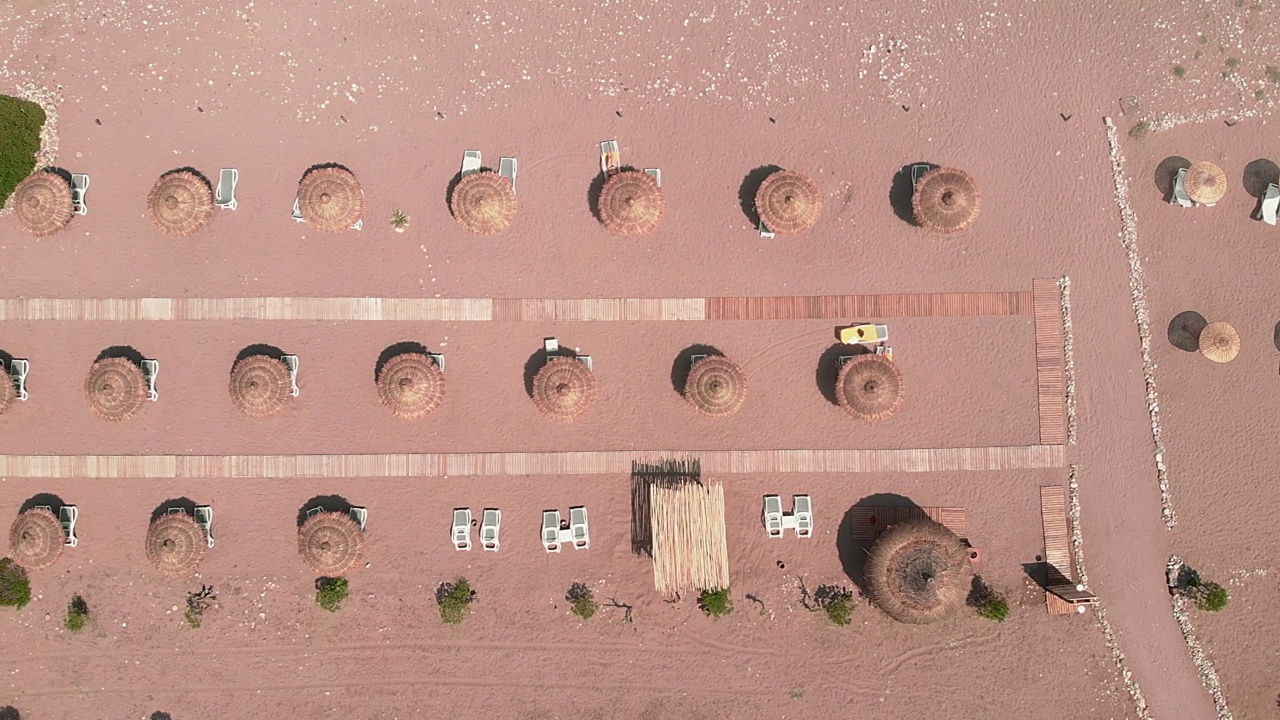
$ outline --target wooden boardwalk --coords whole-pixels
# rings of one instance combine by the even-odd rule
[[[1045,543],[1045,559],[1048,585],[1074,584],[1069,544],[1069,530],[1066,513],[1066,501],[1065,488],[1061,486],[1042,486],[1040,490],[1043,532]],[[1049,614],[1060,615],[1073,614],[1077,610],[1052,593],[1046,591],[1046,603]]]
[[[969,470],[1021,470],[1065,467],[1064,446],[1030,446],[924,449],[696,451],[682,450],[575,452],[325,455],[72,455],[66,456],[0,455],[0,477],[103,479],[118,478],[318,478],[437,477],[615,474],[630,477],[633,461],[654,462],[669,458],[698,457],[704,475],[791,473],[828,473],[949,472]]]
[[[901,506],[855,506],[849,510],[850,526],[850,536],[852,540],[870,542],[875,540],[879,534],[892,525],[910,519],[929,519],[942,525],[962,539],[968,540],[967,516],[964,508]]]
[[[1063,332],[1060,290],[1056,280],[1033,280],[1035,345],[1040,442],[1047,445],[1066,443],[1065,387]]]

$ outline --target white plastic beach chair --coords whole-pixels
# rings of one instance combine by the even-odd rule
[[[72,195],[73,211],[79,215],[87,215],[86,195],[90,185],[90,177],[86,174],[72,174]]]
[[[471,533],[471,527],[472,515],[469,508],[459,508],[454,510],[453,515],[452,540],[456,550],[461,551],[468,551],[472,548]]]
[[[302,223],[306,221],[300,211],[300,197],[295,197],[295,203],[293,207],[292,217],[298,222]]]
[[[775,238],[775,233],[768,229],[764,223],[763,219],[761,219],[758,225],[758,229],[760,237],[768,239],[772,239]]]
[[[78,517],[78,508],[73,505],[63,505],[59,511],[59,520],[65,535],[65,545],[75,547],[78,545],[78,540],[75,534],[75,527]]]
[[[223,168],[220,173],[219,183],[217,187],[215,203],[218,207],[235,211],[238,205],[235,195],[236,186],[238,182],[238,170],[234,168]]]
[[[211,506],[206,505],[194,507],[194,517],[196,522],[204,531],[206,535],[208,548],[213,548],[215,543],[212,532],[213,510]]]
[[[658,186],[661,187],[662,183],[661,174],[661,170],[657,168],[645,168],[644,172],[654,178]]]
[[[546,552],[551,553],[559,553],[561,548],[559,538],[560,518],[560,514],[558,510],[543,512],[542,533],[542,540]]]
[[[549,337],[544,339],[544,349],[546,354],[550,356],[559,353],[560,347],[558,341],[555,337]]]
[[[463,179],[471,174],[479,172],[482,166],[481,152],[474,150],[465,151],[460,173]]]
[[[29,396],[25,386],[26,379],[29,371],[29,360],[14,358],[10,360],[9,376],[15,388],[16,395],[18,400],[26,401]]]
[[[483,550],[488,551],[499,551],[499,536],[501,517],[500,510],[492,508],[487,508],[483,511],[480,535]]]
[[[156,384],[156,380],[160,367],[158,361],[153,359],[143,359],[141,362],[141,368],[148,384],[149,401],[158,401],[158,393],[155,388]]]
[[[621,169],[620,154],[620,148],[617,140],[604,141],[600,143],[600,160],[601,172],[607,175],[617,172]]]
[[[433,360],[443,374],[445,368],[445,356],[440,353],[428,353],[428,356]]]
[[[1268,224],[1273,226],[1277,224],[1277,214],[1280,209],[1280,186],[1274,183],[1268,185],[1262,200],[1260,211],[1258,219]]]
[[[499,171],[499,175],[508,179],[511,185],[513,194],[516,190],[517,164],[517,159],[513,157],[504,157],[500,159]]]
[[[929,172],[932,168],[929,164],[916,164],[911,167],[911,175],[913,192],[916,185],[918,185],[920,179],[925,173]]]
[[[361,532],[364,532],[367,524],[368,512],[367,508],[352,506],[349,511],[349,516],[358,526]]]
[[[783,534],[783,512],[781,499],[778,494],[765,495],[763,499],[762,522],[769,537],[780,538]]]
[[[795,518],[795,530],[797,537],[808,538],[812,536],[813,522],[811,507],[811,500],[809,495],[795,495],[793,498],[793,514]]]
[[[349,229],[358,231],[362,230],[363,226],[363,218],[361,218],[354,223]]]
[[[306,513],[307,520],[314,516],[323,512],[324,512],[324,508],[321,506],[317,506],[307,510]]]
[[[575,549],[584,549],[589,548],[589,532],[587,510],[584,506],[570,507],[570,527]]]
[[[299,396],[299,388],[297,384],[297,379],[299,364],[299,358],[295,355],[282,355],[281,360],[289,370],[291,385],[291,395],[295,397]]]
[[[1192,207],[1193,203],[1186,191],[1185,182],[1186,168],[1181,168],[1177,173],[1170,203],[1176,203],[1183,207]]]
[[[593,370],[593,365],[592,356],[588,355],[576,355],[576,359],[578,360],[587,366],[588,370]]]

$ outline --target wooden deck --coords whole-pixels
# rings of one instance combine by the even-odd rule
[[[925,507],[909,506],[855,506],[848,511],[851,522],[851,539],[855,541],[874,541],[880,533],[892,525],[910,519],[930,519],[946,527],[962,539],[968,539],[967,518],[964,508]]]
[[[1040,436],[1041,444],[1065,444],[1066,438],[1064,347],[1060,289],[1056,280],[1037,279],[1033,281],[1035,339],[1035,348]]]
[[[1074,584],[1074,575],[1071,560],[1069,530],[1066,513],[1066,495],[1064,486],[1042,486],[1040,490],[1041,500],[1042,524],[1045,542],[1045,561],[1049,585]],[[1077,609],[1052,593],[1045,591],[1048,613],[1055,615],[1067,615],[1076,613]]]

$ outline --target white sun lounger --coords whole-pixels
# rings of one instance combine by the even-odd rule
[[[460,173],[462,178],[464,178],[472,174],[479,172],[482,166],[482,156],[480,151],[472,150],[465,151]]]
[[[645,168],[644,172],[654,178],[658,186],[661,187],[662,183],[661,174],[661,170],[657,168]]]
[[[769,537],[778,538],[783,537],[783,512],[781,498],[778,494],[764,495],[762,514],[762,522]]]
[[[87,215],[87,205],[85,199],[90,183],[90,177],[86,174],[72,174],[72,195],[73,211],[79,215]]]
[[[543,511],[542,534],[542,540],[546,552],[551,553],[558,553],[561,549],[559,537],[560,519],[560,511]]]
[[[304,223],[305,219],[300,211],[300,197],[295,197],[295,203],[293,207],[292,218],[299,223]]]
[[[620,154],[620,148],[617,140],[604,141],[600,143],[600,162],[601,172],[607,175],[617,172],[621,169]]]
[[[470,508],[456,508],[453,513],[452,541],[457,551],[468,551],[472,548],[471,533],[471,526],[472,516]]]
[[[297,384],[297,378],[299,365],[299,361],[297,355],[282,355],[281,360],[289,370],[291,385],[291,395],[295,397],[299,396],[299,388]]]
[[[911,176],[913,192],[916,185],[918,184],[921,177],[933,168],[927,164],[916,164],[911,167]]]
[[[206,535],[208,548],[213,548],[215,543],[212,531],[213,514],[213,510],[211,506],[206,505],[194,507],[194,517],[196,522],[204,531]]]
[[[1268,224],[1273,226],[1277,224],[1277,214],[1280,209],[1280,186],[1274,183],[1268,185],[1262,200],[1258,219]]]
[[[306,511],[306,516],[308,519],[320,513],[324,512],[324,508],[320,506],[315,507],[311,508]]]
[[[544,351],[549,356],[554,355],[559,353],[560,347],[558,341],[555,337],[549,337],[544,339]]]
[[[499,551],[499,535],[501,519],[501,515],[500,510],[493,508],[486,508],[483,512],[480,535],[481,537],[482,549],[486,551]]]
[[[1187,193],[1185,186],[1185,176],[1188,169],[1182,168],[1177,173],[1170,202],[1171,204],[1176,203],[1183,207],[1192,207],[1194,204]]]
[[[760,237],[768,239],[772,239],[775,238],[775,233],[767,228],[762,218],[758,225],[758,229]]]
[[[514,193],[516,190],[517,164],[517,159],[513,157],[504,157],[500,159],[499,171],[499,175],[509,180]]]
[[[811,500],[809,495],[795,495],[793,498],[793,513],[795,520],[795,530],[797,537],[806,538],[812,537],[813,523],[811,508]]]
[[[234,168],[222,168],[220,174],[216,194],[215,204],[220,208],[236,211],[238,204],[235,195],[236,186],[238,182],[238,170]]]
[[[357,220],[354,224],[350,226],[350,229],[358,231],[362,230],[363,226],[363,217],[362,219]]]
[[[29,396],[25,386],[26,379],[29,371],[29,361],[25,359],[12,358],[10,363],[9,374],[10,379],[15,388],[16,395],[18,400],[26,401]]]
[[[428,353],[428,356],[433,360],[443,374],[445,368],[445,356],[441,353]]]
[[[576,549],[584,549],[589,548],[589,533],[587,509],[584,506],[570,507],[570,527],[572,534],[573,544]]]
[[[75,547],[78,545],[78,540],[75,534],[75,527],[78,517],[78,508],[73,505],[63,505],[59,511],[59,517],[60,523],[65,535],[65,545]]]
[[[349,516],[358,526],[361,532],[364,532],[367,524],[368,512],[367,508],[352,506],[349,511]]]
[[[158,360],[150,359],[143,359],[141,362],[141,368],[148,384],[149,401],[158,401],[158,393],[155,388],[156,384],[156,380],[160,368]]]
[[[588,355],[576,355],[576,359],[578,360],[587,366],[588,370],[593,370],[593,363],[592,356]]]

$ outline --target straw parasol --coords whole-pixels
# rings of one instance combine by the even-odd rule
[[[325,232],[344,232],[363,217],[364,210],[364,194],[354,175],[347,169],[334,166],[328,166],[309,171],[301,181],[298,194],[300,213],[308,225]]]
[[[549,419],[555,422],[570,422],[593,405],[596,398],[597,381],[592,371],[582,362],[574,357],[554,357],[540,369],[533,379],[533,400],[538,409]]]
[[[112,357],[102,359],[94,363],[85,379],[85,394],[91,409],[102,419],[114,422],[126,420],[139,412],[148,398],[147,382],[140,368],[127,358]]]
[[[432,357],[416,352],[406,352],[390,358],[381,369],[377,381],[378,395],[381,403],[388,408],[398,417],[411,420],[423,417],[435,410],[443,402],[445,389],[443,373]]]
[[[917,223],[928,230],[944,234],[958,232],[970,226],[979,214],[981,197],[976,181],[966,172],[955,168],[941,167],[925,173],[920,179],[914,190],[912,201],[913,214]]]
[[[356,523],[345,514],[333,512],[323,512],[309,517],[299,529],[298,546],[302,558],[311,569],[321,575],[328,577],[340,576],[356,565],[360,558],[363,547],[363,534]]]
[[[776,234],[799,234],[810,230],[816,223],[823,205],[823,195],[816,182],[804,175],[794,171],[780,170],[768,176],[759,187],[755,199],[755,207],[766,227]]]
[[[14,208],[16,222],[25,231],[35,237],[46,237],[54,235],[65,227],[73,217],[71,186],[65,178],[54,172],[45,170],[33,173],[20,182],[11,194],[10,207]]]
[[[837,402],[852,416],[871,421],[887,418],[899,409],[904,399],[904,384],[901,372],[894,362],[883,355],[868,353],[852,357],[840,368],[836,385]]]
[[[4,414],[16,399],[17,394],[13,383],[5,374],[0,366],[0,414]]]
[[[147,211],[153,222],[165,233],[174,237],[183,237],[191,235],[205,226],[212,217],[214,197],[207,179],[191,170],[179,170],[162,175],[154,185],[147,199]]]
[[[509,227],[517,212],[519,204],[515,191],[507,179],[490,170],[471,174],[461,180],[454,189],[450,201],[451,211],[459,223],[470,232],[481,235],[490,235],[500,233]]]
[[[261,418],[272,416],[282,411],[292,396],[292,387],[289,370],[281,360],[265,355],[254,355],[242,359],[235,363],[231,372],[230,393],[233,404],[241,411],[250,417]]]
[[[959,537],[943,526],[929,519],[901,521],[885,531],[870,550],[865,567],[865,575],[869,594],[873,602],[892,618],[902,623],[925,624],[941,620],[963,605],[971,586],[972,572],[967,549]]]
[[[642,235],[654,231],[661,221],[665,206],[665,198],[656,180],[645,172],[630,170],[616,173],[608,178],[601,191],[598,202],[598,207],[601,220],[610,231],[621,235]]]
[[[58,519],[49,509],[35,508],[19,514],[11,526],[9,537],[11,558],[19,565],[30,570],[40,570],[52,566],[61,554],[66,539]]]
[[[161,574],[171,577],[188,577],[195,573],[207,547],[207,542],[204,532],[188,513],[165,514],[150,524],[146,539],[146,555],[148,560]]]
[[[1199,336],[1199,349],[1203,355],[1214,362],[1223,363],[1229,362],[1236,357],[1240,349],[1240,338],[1236,330],[1228,322],[1219,321],[1208,324],[1201,332]]]
[[[713,355],[701,359],[692,366],[685,383],[684,396],[700,414],[710,417],[726,417],[737,412],[745,399],[748,387],[745,375],[737,364],[723,356]]]
[[[1205,204],[1216,204],[1224,195],[1227,188],[1227,178],[1225,172],[1215,164],[1207,161],[1200,161],[1191,165],[1185,176],[1185,188],[1190,199],[1196,203]]]

